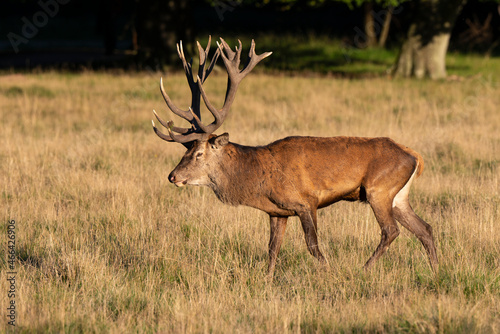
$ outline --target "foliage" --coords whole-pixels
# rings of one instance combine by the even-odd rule
[[[410,0],[242,0],[243,4],[251,5],[261,7],[270,6],[268,7],[278,8],[282,10],[289,10],[295,8],[314,7],[318,7],[326,5],[335,2],[340,3],[344,3],[350,7],[350,8],[359,7],[366,2],[370,2],[386,7],[391,6],[395,7]]]

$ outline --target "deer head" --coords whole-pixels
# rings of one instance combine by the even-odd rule
[[[188,149],[181,161],[169,176],[169,180],[178,186],[189,184],[194,185],[208,185],[209,171],[220,156],[222,148],[229,142],[227,133],[217,136],[213,134],[223,123],[234,100],[239,84],[248,73],[263,59],[272,54],[272,52],[266,52],[257,56],[255,52],[255,43],[252,39],[248,60],[245,66],[240,70],[240,58],[243,44],[238,40],[239,45],[233,51],[221,37],[209,66],[205,69],[210,48],[211,38],[210,36],[206,50],[197,42],[199,54],[199,66],[196,82],[193,77],[192,66],[192,60],[188,63],[185,58],[181,40],[177,47],[178,54],[183,64],[184,69],[191,92],[191,106],[186,110],[177,107],[165,91],[162,79],[160,79],[160,90],[167,105],[171,111],[191,124],[190,128],[175,127],[172,121],[164,122],[153,109],[154,114],[159,123],[167,129],[168,134],[162,133],[155,125],[154,121],[152,121],[154,131],[161,139],[171,142],[181,143]],[[219,56],[221,56],[228,74],[227,88],[223,106],[219,109],[210,102],[204,90],[203,85],[213,69]],[[210,124],[206,126],[201,120],[201,97],[215,120]]]

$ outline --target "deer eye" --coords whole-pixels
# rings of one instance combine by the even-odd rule
[[[203,156],[203,152],[198,152],[195,157],[197,159],[201,158]]]

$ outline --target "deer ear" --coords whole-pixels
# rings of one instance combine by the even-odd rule
[[[222,135],[215,137],[210,141],[211,147],[214,149],[218,149],[228,144],[229,140],[229,134],[227,133],[223,133]]]

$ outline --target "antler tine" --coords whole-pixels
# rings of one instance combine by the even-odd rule
[[[205,133],[209,134],[213,132],[214,131],[210,131],[210,127],[208,126],[206,126],[202,123],[200,118],[193,112],[191,108],[189,109],[193,116],[193,117],[197,124],[200,129],[201,130]]]
[[[162,78],[160,78],[160,90],[163,97],[167,105],[172,112],[182,118],[190,122],[192,121],[192,119],[191,114],[187,111],[183,110],[179,108],[173,103],[168,95],[165,91]]]
[[[167,135],[161,132],[155,125],[154,121],[152,120],[153,129],[156,134],[162,139],[169,142],[177,142],[183,144],[185,147],[189,147],[189,145],[184,145],[197,140],[203,139],[208,137],[209,133],[197,133],[183,134],[177,135],[173,133],[175,130],[175,126],[171,125],[167,128],[169,134]],[[171,122],[167,122],[170,124],[174,124]]]
[[[187,143],[192,141],[196,139],[189,137],[189,135],[176,135],[172,132],[177,128],[173,126],[173,122],[168,122],[169,126],[166,127],[169,133],[169,135],[167,135],[161,132],[155,125],[154,121],[152,119],[152,125],[155,132],[160,138],[166,141],[172,142]],[[162,122],[159,119],[160,123]],[[164,125],[163,122],[162,125]]]
[[[208,137],[210,135],[207,133],[198,133],[194,132],[189,134],[184,134],[178,135],[174,134],[170,128],[168,128],[169,134],[173,141],[184,144],[192,142],[198,140],[202,140]]]
[[[247,63],[241,73],[245,73],[245,75],[251,71],[261,60],[271,55],[273,53],[271,52],[265,52],[258,56],[255,52],[255,43],[253,39],[252,38],[251,47],[249,53],[249,57]]]
[[[233,64],[234,56],[236,53],[231,50],[225,41],[221,38],[222,42],[220,45],[217,41],[217,44],[220,55],[223,61],[230,80],[231,78],[239,72],[239,69],[234,67]]]
[[[221,37],[221,44],[217,43],[219,51],[225,65],[228,75],[228,82],[225,100],[222,108],[218,109],[210,102],[202,85],[198,78],[198,87],[205,104],[214,117],[214,122],[207,126],[200,125],[199,119],[195,118],[195,120],[201,128],[203,127],[204,131],[212,133],[222,125],[234,100],[236,92],[241,81],[255,66],[260,61],[271,54],[273,52],[267,52],[260,55],[255,55],[255,43],[252,39],[251,49],[249,55],[249,60],[243,70],[239,71],[239,66],[242,47],[241,41],[238,39],[239,45],[234,52]]]
[[[192,73],[192,61],[193,63],[192,57],[189,62],[187,62],[184,54],[182,40],[175,46],[177,46],[177,50],[179,57],[182,61],[186,76],[189,85],[191,88],[194,84],[194,81]]]
[[[204,51],[200,44],[197,40],[197,45],[199,53],[199,64],[200,64],[198,72],[198,76],[202,78],[203,82],[205,79],[209,74],[209,72],[205,71],[206,62],[207,62],[211,44],[211,35],[209,35],[208,42],[205,50]]]
[[[211,36],[209,35],[208,43],[206,48],[204,51],[199,42],[197,42],[197,45],[200,56],[200,64],[198,72],[198,77],[200,77],[202,82],[203,82],[207,79],[214,67],[218,59],[220,52],[221,51],[217,48],[213,56],[209,66],[205,71],[205,67],[207,63],[209,52],[211,44]]]
[[[163,125],[164,127],[168,127],[168,123],[162,120],[158,115],[154,109],[153,112],[155,116],[162,126]]]
[[[209,53],[209,52],[211,45],[211,35],[208,36],[208,41],[207,46],[205,50],[206,55],[210,54]]]
[[[220,111],[210,102],[202,85],[200,80],[198,78],[198,83],[200,92],[205,104],[214,117],[214,122],[207,126],[204,126],[199,119],[195,118],[195,120],[200,128],[207,133],[212,133],[216,130],[221,126],[225,119],[225,115]]]
[[[213,56],[209,66],[206,72],[204,80],[209,76],[213,69],[217,61],[219,56],[220,56],[220,49],[218,48],[217,47],[216,51]]]
[[[220,38],[222,45],[227,54],[227,57],[231,60],[233,60],[236,54],[227,43],[223,38]],[[220,49],[221,47],[220,46],[217,42],[217,46],[218,45]],[[222,49],[221,49],[221,53],[222,53]]]
[[[169,136],[164,134],[156,128],[154,121],[152,119],[152,125],[155,132],[160,138],[166,141],[173,142],[174,140]]]
[[[234,48],[237,50],[234,60],[235,63],[234,66],[237,70],[239,69],[241,54],[242,48],[242,44],[240,40],[238,38],[239,47]]]
[[[203,79],[205,75],[205,69],[206,61],[208,53],[202,47],[198,41],[197,40],[197,44],[199,55],[199,61],[198,76],[202,78]]]
[[[248,56],[250,59],[254,54],[255,56],[255,42],[253,38],[251,41],[251,45]]]
[[[154,109],[153,112],[156,118],[160,123],[160,124],[166,128],[169,128],[178,133],[183,134],[188,132],[193,129],[191,128],[182,128],[174,126],[172,121],[164,122],[166,121],[162,120],[156,112]]]

